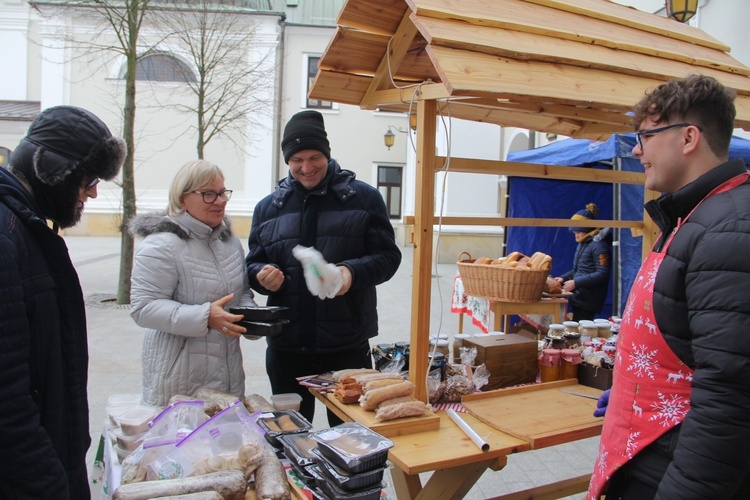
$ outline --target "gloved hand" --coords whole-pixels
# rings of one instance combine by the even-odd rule
[[[610,391],[608,388],[599,398],[597,402],[597,409],[594,411],[593,416],[598,417],[603,417],[607,409],[609,399]]]

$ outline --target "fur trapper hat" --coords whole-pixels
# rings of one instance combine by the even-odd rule
[[[31,186],[35,198],[45,216],[56,222],[62,227],[68,227],[78,221],[71,221],[71,212],[77,206],[78,190],[85,179],[95,179],[112,180],[119,172],[127,150],[122,138],[114,137],[106,125],[94,114],[84,109],[71,106],[57,106],[43,110],[31,124],[27,133],[10,156],[11,171],[20,173]]]

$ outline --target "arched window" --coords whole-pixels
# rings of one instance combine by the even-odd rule
[[[188,66],[177,58],[167,53],[155,52],[141,57],[137,62],[136,71],[136,79],[146,81],[196,82],[195,75]],[[123,78],[126,76],[123,71]]]

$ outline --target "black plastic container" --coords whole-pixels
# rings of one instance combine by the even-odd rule
[[[294,464],[300,467],[311,465],[316,463],[316,456],[313,452],[317,447],[317,443],[308,432],[303,433],[280,435],[277,438],[283,448],[285,456]]]
[[[314,465],[308,467],[308,471],[313,475],[317,488],[330,500],[379,500],[382,490],[385,485],[382,482],[375,486],[356,491],[348,492],[341,489],[327,480],[318,466]]]
[[[284,435],[306,433],[310,431],[312,427],[311,423],[298,412],[294,410],[276,410],[276,411],[264,413],[257,420],[258,425],[265,431],[266,440],[275,448],[282,449],[283,445],[278,439],[278,437]],[[286,416],[297,429],[285,429],[281,428],[280,419],[286,420]]]
[[[275,320],[277,321],[266,322],[262,322],[240,321],[235,324],[245,327],[247,331],[242,335],[246,337],[253,336],[262,336],[266,337],[280,334],[283,330],[283,326],[289,322],[289,320]]]
[[[349,422],[327,429],[313,433],[312,437],[318,442],[318,450],[330,461],[345,471],[352,473],[360,473],[383,466],[387,460],[388,450],[395,445],[392,441],[362,425],[354,422]]]
[[[268,322],[282,319],[283,313],[288,310],[288,307],[278,306],[258,306],[254,307],[230,307],[229,312],[233,314],[244,315],[244,321],[259,322]]]
[[[316,457],[316,461],[318,468],[327,481],[335,485],[342,490],[347,492],[351,492],[374,487],[381,483],[387,464],[368,471],[356,474],[345,471],[334,464],[330,461],[317,449],[313,449],[312,452]]]

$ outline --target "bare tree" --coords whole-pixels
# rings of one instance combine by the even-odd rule
[[[184,80],[195,97],[193,102],[179,102],[168,105],[183,113],[195,116],[197,138],[196,147],[198,158],[203,159],[205,146],[214,138],[222,136],[231,141],[243,152],[250,130],[266,123],[263,118],[271,115],[275,80],[274,47],[259,43],[258,27],[252,15],[258,11],[223,2],[201,0],[192,2],[160,2],[161,7],[170,6],[154,14],[159,17],[159,25],[172,34],[167,40],[175,50],[186,54],[197,74]]]
[[[45,7],[56,9],[80,9],[96,23],[104,25],[106,29],[94,38],[84,41],[77,39],[71,39],[73,44],[90,51],[104,51],[124,56],[126,62],[125,81],[125,97],[122,110],[123,122],[123,137],[127,145],[127,152],[122,169],[121,189],[122,193],[121,250],[117,297],[117,304],[128,304],[130,300],[130,279],[132,271],[134,250],[134,241],[127,230],[128,224],[136,212],[136,202],[134,172],[136,96],[136,68],[139,56],[145,51],[139,45],[139,34],[151,0],[83,0],[67,1],[44,0],[30,4],[42,13]]]

